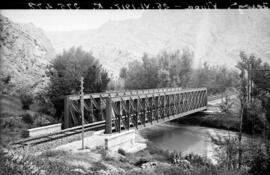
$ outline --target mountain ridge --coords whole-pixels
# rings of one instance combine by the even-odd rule
[[[97,29],[89,30],[83,30],[77,33],[71,32],[62,33],[60,32],[46,32],[58,54],[72,46],[80,46],[87,51],[91,50],[96,58],[100,60],[105,67],[115,74],[117,74],[122,66],[127,66],[128,62],[140,59],[144,52],[153,56],[165,50],[170,51],[187,48],[193,51],[195,55],[194,62],[195,67],[206,60],[211,64],[223,64],[230,67],[238,61],[240,51],[246,51],[248,54],[253,53],[269,63],[270,51],[266,48],[270,48],[270,33],[268,29],[270,28],[270,15],[269,11],[244,10],[242,11],[237,10],[197,11],[191,11],[187,10],[179,11],[174,10],[170,11],[146,11],[141,18],[119,21],[111,21],[104,24]],[[64,42],[69,37],[69,42]]]

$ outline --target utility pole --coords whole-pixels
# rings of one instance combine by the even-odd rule
[[[238,160],[238,167],[241,168],[242,162],[242,147],[241,143],[242,139],[242,132],[243,118],[245,105],[246,99],[246,92],[245,75],[244,77],[245,72],[242,68],[241,72],[240,77],[241,75],[241,79],[240,96],[240,119],[239,134],[238,141],[239,139],[238,151],[239,155]]]
[[[248,63],[247,76],[247,99],[249,103],[250,100],[250,60]]]
[[[81,115],[82,130],[82,150],[84,150],[84,96],[83,89],[83,85],[84,81],[83,83],[84,78],[82,76],[80,82],[81,82],[81,86],[80,89],[81,87],[80,97]]]

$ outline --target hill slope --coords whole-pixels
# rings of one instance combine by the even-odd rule
[[[168,11],[145,11],[142,18],[122,21],[110,21],[99,28],[94,30],[75,31],[65,32],[48,32],[46,33],[58,53],[73,46],[81,46],[86,50],[91,50],[94,56],[98,58],[104,66],[116,75],[122,66],[126,66],[129,61],[135,60],[140,58],[144,52],[154,55],[163,50],[171,51],[178,49],[188,48],[195,53],[194,65],[197,66],[205,60],[213,64],[224,64],[233,67],[239,58],[239,51],[245,51],[248,53],[253,53],[264,60],[269,62],[270,56],[270,10],[245,10],[241,11],[237,10],[197,10],[170,10]]]
[[[7,18],[1,15],[0,17],[1,31],[1,72],[1,78],[10,76],[10,84],[13,84],[14,89],[9,89],[11,93],[19,89],[28,88],[26,89],[35,93],[41,89],[47,84],[48,80],[45,74],[47,67],[50,63],[50,61],[55,55],[55,51],[51,44],[49,40],[41,29],[36,28],[33,24],[18,24],[14,23]]]

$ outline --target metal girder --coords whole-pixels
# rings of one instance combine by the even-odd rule
[[[165,121],[166,118],[200,107],[206,106],[207,102],[207,92],[206,88],[189,89],[175,88],[163,88],[161,89],[153,89],[112,92],[88,94],[84,95],[85,109],[84,108],[86,122],[91,123],[104,120],[107,112],[107,98],[111,98],[111,103],[120,103],[116,106],[119,111],[119,116],[114,113],[111,114],[118,119],[116,124],[113,118],[114,126],[120,130],[123,125],[125,129],[129,129],[131,125],[138,128],[138,124],[146,125],[148,123],[159,122],[160,120]],[[78,122],[80,115],[75,109],[80,108],[79,97],[78,95],[71,95],[65,97],[65,109],[64,128],[75,126],[80,124]]]
[[[140,90],[118,91],[112,91],[101,93],[84,94],[83,98],[86,104],[89,106],[85,105],[85,119],[87,123],[91,123],[103,120],[105,120],[106,102],[106,98],[109,97],[119,97],[131,95],[148,94],[155,93],[172,92],[181,90],[183,88],[162,88],[158,89],[148,89]],[[75,126],[80,124],[79,123],[75,121],[80,117],[80,113],[77,112],[75,108],[80,108],[80,101],[79,103],[80,96],[78,95],[69,95],[65,97],[64,116],[64,128],[67,128]]]
[[[105,98],[109,96],[114,97],[118,96],[131,95],[143,94],[154,93],[162,92],[177,91],[183,89],[178,87],[176,88],[167,88],[149,89],[137,90],[119,91],[111,91],[100,93],[96,93],[86,94],[84,95],[84,99],[90,99],[90,97],[95,98],[100,98],[101,95],[104,99]],[[79,95],[68,95],[68,98],[71,100],[79,100]]]
[[[175,118],[177,116],[183,116],[184,114],[188,114],[196,112],[203,110],[207,108],[207,92],[206,88],[201,88],[197,89],[191,89],[165,92],[161,93],[157,92],[146,94],[131,95],[127,95],[119,97],[106,97],[110,100],[114,115],[106,116],[106,118],[116,116],[110,119],[115,122],[115,127],[116,131],[121,132],[121,128],[128,129],[132,126],[138,129],[139,125],[144,126],[157,122],[161,119],[165,121]]]

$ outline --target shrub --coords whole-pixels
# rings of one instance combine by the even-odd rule
[[[34,121],[32,127],[38,127],[45,126],[50,124],[54,124],[57,123],[57,120],[50,116],[39,113],[36,113],[34,116]]]
[[[10,117],[8,118],[2,118],[0,119],[1,121],[1,127],[2,129],[7,128],[16,128],[14,127],[22,128],[26,127],[26,124],[22,123],[20,118],[16,117],[18,118],[14,117]]]
[[[58,157],[68,155],[68,152],[61,150],[52,150],[54,151],[50,150],[48,151],[46,151],[42,153],[40,157],[47,157],[45,158],[51,157],[55,157],[60,156]]]
[[[138,166],[140,166],[144,163],[146,163],[150,161],[144,158],[141,158],[133,165]]]
[[[159,156],[160,157],[155,157],[160,160],[161,159],[172,163],[173,162],[174,154],[176,152],[171,152],[168,150],[163,150],[154,146],[150,143],[148,143],[147,148],[148,146],[149,153],[153,155]]]
[[[0,126],[1,130],[1,144],[6,145],[9,143],[21,138],[21,137],[25,136],[23,134],[23,132],[27,130],[28,126],[28,124],[24,123],[20,117],[12,116],[11,117],[5,118],[0,118],[1,124]]]
[[[196,166],[205,166],[210,167],[208,166],[212,165],[211,160],[207,159],[206,157],[202,157],[202,156],[191,153],[191,154],[186,155],[185,158],[187,160],[192,164],[194,164]]]
[[[51,124],[53,124],[57,123],[57,120],[50,116],[39,113],[33,112],[26,112],[25,114],[21,115],[22,119],[23,122],[27,124],[28,124],[28,128],[32,128],[44,126]]]
[[[270,157],[267,158],[267,157],[261,154],[258,154],[252,161],[251,167],[249,171],[250,174],[257,175],[267,175],[270,171]]]
[[[107,170],[107,168],[103,163],[99,162],[94,162],[93,165],[94,163],[93,167],[90,168],[91,171]]]
[[[40,170],[37,166],[33,164],[31,158],[27,156],[23,155],[18,155],[12,151],[4,148],[1,148],[0,151],[0,155],[1,159],[0,164],[0,174],[7,174],[25,175],[32,174],[34,175],[39,174]]]
[[[40,113],[41,113],[53,116],[55,115],[56,111],[54,107],[54,105],[47,95],[47,92],[45,91],[43,91],[41,92],[35,96],[35,101],[38,105],[39,106],[38,111]]]
[[[23,123],[24,121],[27,125],[28,124],[32,125],[34,123],[34,119],[33,116],[32,116],[28,113],[24,114],[22,116]]]
[[[107,155],[107,151],[104,147],[100,146],[99,145],[96,149],[97,153],[101,154],[101,155],[104,159]]]
[[[32,95],[27,93],[21,92],[20,97],[21,101],[23,105],[22,108],[25,110],[29,110],[30,105],[33,103],[33,96]]]
[[[270,171],[270,157],[268,153],[264,151],[263,145],[259,144],[250,143],[249,148],[250,146],[249,155],[249,161],[247,162],[250,167],[249,173],[252,174],[257,175],[257,174],[261,175],[268,174]]]

